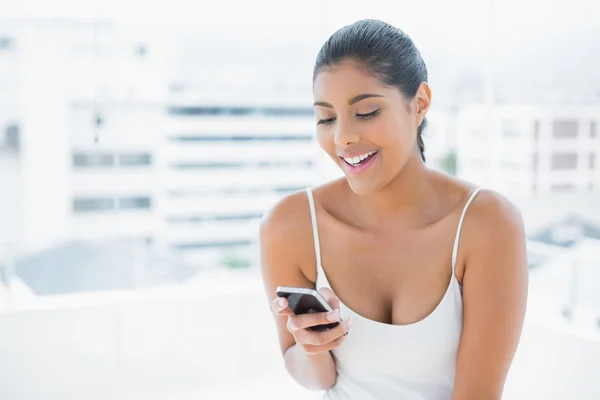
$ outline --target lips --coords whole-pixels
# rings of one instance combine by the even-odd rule
[[[377,150],[373,150],[365,152],[352,154],[349,154],[342,156],[345,162],[351,165],[356,166],[370,157],[377,153]]]
[[[351,173],[358,173],[362,172],[371,166],[376,159],[377,159],[379,155],[379,151],[374,151],[364,153],[359,156],[349,157],[340,157],[345,167],[345,169]],[[354,162],[355,160],[359,161],[355,164]]]

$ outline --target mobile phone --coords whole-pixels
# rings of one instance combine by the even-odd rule
[[[322,312],[330,312],[334,311],[324,298],[315,289],[306,288],[279,286],[276,291],[277,297],[283,297],[287,299],[289,308],[297,315],[309,313]],[[341,317],[338,321],[322,325],[314,326],[308,329],[318,331],[322,331],[336,327],[342,322]]]

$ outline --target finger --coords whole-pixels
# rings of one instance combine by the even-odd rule
[[[291,329],[296,330],[300,330],[319,325],[323,325],[332,323],[340,320],[340,315],[339,310],[334,310],[333,312],[325,313],[310,313],[297,315],[293,315],[289,317],[289,321]]]
[[[307,344],[314,345],[324,345],[332,342],[343,336],[345,336],[349,330],[352,323],[352,318],[350,317],[334,328],[329,329],[325,331],[318,331],[304,330],[297,332],[296,336],[297,340]]]
[[[344,335],[333,341],[323,345],[310,345],[308,344],[303,346],[304,351],[309,354],[317,354],[326,352],[334,349],[340,347],[342,343],[346,340],[346,335]]]
[[[339,298],[335,295],[331,289],[324,287],[318,289],[318,291],[324,298],[331,307],[335,310],[340,308],[340,303]]]
[[[272,300],[270,306],[272,313],[279,315],[291,315],[294,313],[289,309],[288,304],[287,299],[286,299],[282,297],[276,297],[276,298]]]

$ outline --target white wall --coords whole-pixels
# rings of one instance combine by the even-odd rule
[[[290,397],[309,395],[289,379],[285,373],[276,340],[275,326],[259,281],[249,278],[237,281],[229,279],[227,284],[215,285],[215,281],[200,281],[194,286],[126,292],[98,296],[93,294],[78,296],[75,305],[69,297],[59,298],[35,310],[0,313],[0,397],[15,400],[30,400],[42,398],[79,399],[163,399],[230,398],[227,394],[243,392],[245,396],[270,393],[276,388],[290,390]],[[507,383],[505,399],[562,399],[597,400],[600,396],[600,384],[594,371],[600,371],[600,338],[584,338],[528,324]],[[215,397],[205,397],[209,392]]]
[[[69,199],[71,192],[69,177],[70,166],[68,128],[68,95],[66,91],[69,74],[65,33],[50,31],[41,32],[32,29],[26,31],[20,38],[19,45],[21,49],[21,83],[22,147],[21,156],[22,176],[24,191],[25,229],[26,243],[29,248],[42,248],[53,244],[65,238],[69,232]]]

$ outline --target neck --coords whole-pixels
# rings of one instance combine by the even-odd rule
[[[419,222],[423,210],[435,201],[435,194],[432,180],[433,174],[422,161],[421,156],[417,153],[410,158],[395,178],[386,186],[372,193],[359,197],[359,206],[369,225],[378,225],[391,221],[400,219],[409,223]]]

